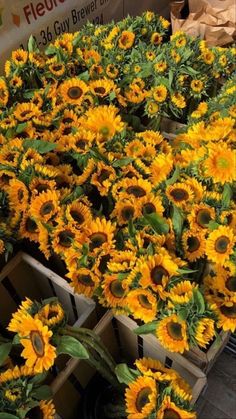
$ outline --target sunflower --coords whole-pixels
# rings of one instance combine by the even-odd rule
[[[56,302],[54,303],[49,304],[51,303],[45,305],[39,310],[35,316],[35,318],[38,318],[42,323],[50,328],[51,328],[58,325],[64,321],[65,317],[65,313],[60,303]]]
[[[86,227],[85,232],[86,238],[88,241],[90,251],[96,254],[101,251],[107,251],[111,249],[114,245],[113,241],[115,229],[116,229],[116,225],[112,224],[110,220],[108,221],[104,218],[96,218]]]
[[[193,112],[191,113],[191,117],[194,118],[200,118],[204,115],[205,115],[208,109],[208,104],[205,102],[201,102]]]
[[[171,96],[171,100],[175,105],[178,108],[182,109],[186,107],[187,106],[185,98],[183,95],[177,92],[175,93]]]
[[[12,332],[17,333],[21,330],[22,330],[22,322],[25,315],[29,314],[33,306],[34,302],[27,297],[26,298],[24,301],[22,301],[18,308],[16,312],[12,314],[12,318],[7,328],[8,330]]]
[[[86,64],[98,64],[101,60],[101,56],[97,51],[93,49],[88,49],[90,50],[85,49],[84,51],[83,49],[83,57]]]
[[[13,76],[11,80],[10,79],[10,84],[14,89],[18,89],[18,88],[22,87],[23,83],[23,81],[21,77],[17,76]]]
[[[111,80],[105,78],[101,78],[101,79],[89,82],[89,88],[93,95],[100,97],[104,97],[108,95],[112,92],[115,92],[116,90],[116,84]]]
[[[134,198],[131,196],[130,198],[117,200],[113,211],[111,215],[112,219],[113,217],[117,218],[117,223],[120,225],[128,224],[129,220],[134,220],[139,216],[139,212]]]
[[[171,383],[172,390],[174,391],[175,395],[185,401],[191,401],[192,397],[192,390],[189,384],[180,376],[175,372],[176,373],[176,377],[174,379]]]
[[[69,104],[80,105],[82,102],[85,94],[88,90],[86,83],[78,78],[72,78],[62,82],[59,88],[60,93],[64,101]]]
[[[29,120],[36,116],[39,116],[40,114],[40,110],[35,104],[27,102],[22,102],[24,103],[19,103],[17,104],[13,113],[16,119],[17,119],[22,122],[28,121]]]
[[[33,196],[34,195],[35,196],[40,194],[40,193],[49,191],[49,190],[53,191],[54,190],[56,186],[56,182],[53,180],[49,180],[37,177],[35,177],[30,183],[29,188]],[[32,156],[33,157],[37,159],[37,155],[33,152],[29,154],[28,155],[28,156],[30,160]],[[29,150],[28,150],[26,154],[27,154]]]
[[[0,107],[5,107],[7,104],[9,98],[9,94],[8,89],[6,83],[4,79],[0,79]]]
[[[103,304],[106,306],[114,308],[118,307],[122,307],[125,305],[126,301],[126,296],[128,291],[128,287],[125,283],[118,279],[118,274],[106,274],[105,273],[104,278],[102,285],[104,296],[103,300]]]
[[[206,348],[207,346],[214,337],[215,335],[215,323],[213,319],[207,318],[201,318],[197,324],[195,332],[195,338],[197,342],[197,344],[201,347]]]
[[[1,238],[0,241],[0,255],[2,255],[5,251],[5,244],[3,240]]]
[[[51,63],[53,64],[49,65],[49,69],[51,73],[55,76],[59,77],[63,75],[65,72],[65,65],[62,63],[56,62],[58,63]]]
[[[87,165],[85,166],[83,171],[81,175],[76,176],[75,180],[75,184],[77,185],[81,185],[85,183],[88,179],[92,173],[94,169],[95,163],[95,162],[92,158],[87,161]]]
[[[163,39],[162,35],[160,33],[156,32],[154,32],[151,36],[151,40],[150,38],[151,44],[156,45],[162,44],[161,43]]]
[[[139,139],[135,139],[131,141],[125,146],[125,147],[124,151],[127,156],[132,157],[140,157],[144,154],[145,150],[145,146]]]
[[[114,169],[110,166],[106,165],[102,162],[98,162],[96,168],[96,172],[92,174],[91,180],[91,184],[95,185],[99,191],[101,196],[106,196],[108,193],[112,184],[116,178],[116,173]]]
[[[92,269],[82,268],[82,267],[75,270],[77,271],[72,271],[67,274],[67,276],[71,279],[71,283],[70,284],[74,289],[76,293],[81,294],[82,294],[88,297],[92,297],[95,291],[99,284],[99,277],[90,270]]]
[[[11,179],[9,183],[8,194],[10,202],[10,206],[14,208],[18,208],[20,211],[25,209],[27,205],[29,196],[29,192],[27,188],[24,183],[19,180],[15,179]]]
[[[164,72],[167,68],[167,63],[165,61],[161,61],[154,64],[154,70],[161,73],[162,72]]]
[[[28,57],[28,52],[27,52],[22,49],[18,49],[18,50],[13,51],[11,57],[14,64],[18,66],[22,66],[27,63]]]
[[[168,296],[174,304],[184,304],[188,303],[192,299],[194,290],[198,287],[193,283],[187,280],[185,280],[180,282],[176,285],[171,288],[168,294]]]
[[[213,52],[207,48],[205,48],[202,52],[201,56],[203,60],[206,64],[210,65],[214,62],[215,56]]]
[[[136,289],[129,292],[127,296],[127,305],[129,308],[134,318],[143,320],[144,322],[148,322],[154,320],[156,316],[157,312],[157,303],[156,298],[152,292],[148,290]]]
[[[158,85],[160,86],[155,86],[151,91],[153,97],[156,102],[160,102],[160,103],[165,101],[167,96],[167,88],[163,85]]]
[[[165,288],[168,283],[169,279],[173,276],[178,275],[178,266],[171,258],[168,254],[161,254],[161,252],[153,256],[149,256],[146,262],[142,262],[140,268],[140,272],[142,276],[140,280],[140,285],[144,288],[151,287],[155,292],[160,293],[161,298],[165,298]]]
[[[163,347],[172,352],[178,352],[182,353],[186,350],[189,350],[189,347],[187,333],[187,325],[185,321],[180,319],[176,314],[173,314],[160,320],[157,327],[156,331],[156,335]]]
[[[59,203],[58,194],[57,192],[52,190],[48,190],[48,191],[40,193],[39,195],[32,199],[30,207],[30,216],[31,216],[37,220],[43,221],[46,222],[52,218],[58,212],[59,208]]]
[[[136,199],[142,198],[146,195],[151,192],[152,188],[152,184],[148,181],[141,178],[138,179],[134,178],[128,179],[130,178],[123,178],[122,180],[113,185],[112,192],[113,195],[116,200],[118,196],[120,198],[118,199],[133,197]]]
[[[95,108],[90,109],[86,112],[85,117],[81,118],[81,123],[82,127],[91,131],[98,135],[98,141],[105,141],[113,138],[115,134],[121,132],[125,127],[125,123],[122,122],[120,115],[118,115],[119,109],[112,105],[107,106],[105,105],[103,106],[99,106]]]
[[[52,246],[53,248],[56,253],[64,255],[71,251],[74,247],[76,247],[80,248],[82,245],[84,238],[83,234],[71,224],[67,224],[65,225],[59,224],[53,231],[51,235],[52,237]]]
[[[18,365],[17,365],[12,368],[10,368],[0,374],[0,384],[3,384],[9,381],[17,380],[22,377],[32,376],[35,375],[34,369],[32,368],[30,368],[25,365],[19,367]]]
[[[163,208],[161,197],[157,195],[155,197],[155,195],[151,193],[149,194],[148,194],[139,200],[138,204],[140,211],[140,212],[143,216],[147,214],[157,213],[161,215],[162,215],[164,211],[164,206]]]
[[[190,187],[185,184],[186,183],[179,183],[181,182],[168,186],[166,189],[166,195],[169,200],[173,202],[176,206],[181,207],[185,206],[187,204],[193,200],[193,193]]]
[[[158,408],[156,419],[196,419],[197,417],[195,412],[193,412],[183,409],[179,407],[173,402],[171,400],[170,396],[164,396],[162,403],[159,409]]]
[[[190,86],[193,91],[197,93],[200,93],[203,89],[204,85],[202,81],[201,80],[197,80],[195,79],[191,81]]]
[[[190,224],[191,228],[199,230],[204,230],[208,229],[208,224],[212,221],[214,221],[216,216],[214,208],[211,207],[205,204],[201,204],[197,205],[193,205],[191,212],[188,216],[188,220]]]
[[[190,231],[185,231],[182,236],[182,241],[185,254],[185,257],[191,262],[195,261],[205,255],[205,247],[206,241],[204,232],[196,231],[195,231],[191,229]]]
[[[133,32],[127,31],[123,31],[121,34],[120,38],[118,40],[118,44],[119,48],[124,49],[124,50],[128,49],[132,47],[135,40],[135,34]]]
[[[204,175],[210,178],[215,183],[219,183],[223,184],[227,182],[232,182],[236,180],[236,151],[231,149],[227,147],[227,144],[221,142],[217,144],[214,143],[214,146],[210,147],[209,152],[209,157],[204,161],[203,165]]]
[[[158,386],[155,380],[151,377],[140,376],[136,380],[129,383],[128,387],[125,391],[125,396],[127,419],[146,419],[152,412],[156,407],[156,402],[158,395]]]
[[[227,261],[233,252],[233,248],[236,241],[236,238],[233,231],[229,226],[221,226],[211,232],[208,237],[206,241],[206,254],[209,259],[221,265],[223,265],[225,261]]]
[[[54,419],[55,417],[56,412],[55,407],[52,400],[40,400],[39,405],[34,407],[27,412],[27,418],[30,419],[34,419],[39,417],[42,419]]]
[[[226,300],[222,299],[221,303],[214,304],[215,311],[218,317],[217,328],[221,328],[225,331],[227,331],[231,330],[232,333],[234,333],[236,329],[236,298],[234,297],[233,297]]]
[[[170,173],[173,167],[173,158],[171,154],[158,153],[158,154],[153,160],[150,167],[152,183],[156,186],[166,179],[167,177]]]
[[[135,365],[143,375],[152,377],[156,379],[158,381],[171,381],[176,378],[176,374],[173,374],[171,369],[164,367],[164,365],[158,360],[150,358],[143,358],[135,361]]]
[[[75,201],[70,204],[66,205],[65,215],[67,220],[71,223],[75,225],[76,228],[80,228],[86,224],[89,224],[92,218],[92,215],[89,207],[82,202],[80,201]]]
[[[119,73],[119,71],[117,67],[113,64],[108,64],[108,66],[106,68],[106,72],[107,76],[111,78],[112,79],[118,78],[117,77]]]
[[[120,273],[118,272],[124,271],[128,271],[134,267],[137,258],[135,252],[127,250],[123,250],[125,251],[112,251],[112,252],[107,263],[107,269],[111,272]]]

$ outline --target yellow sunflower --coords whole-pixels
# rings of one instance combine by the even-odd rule
[[[175,93],[171,96],[171,100],[177,108],[178,108],[182,109],[186,107],[187,105],[185,98],[183,95],[177,92],[178,93]]]
[[[66,275],[72,280],[70,281],[72,281],[70,285],[74,288],[75,292],[79,294],[82,294],[88,297],[92,297],[94,293],[95,290],[99,284],[99,277],[90,270],[92,269],[83,268],[79,268],[75,270],[73,270]]]
[[[40,193],[40,194],[33,199],[32,199],[30,207],[30,216],[31,216],[37,220],[43,221],[46,222],[52,218],[59,210],[59,203],[58,194],[56,191],[48,190],[48,191]]]
[[[108,64],[108,66],[106,68],[106,72],[107,76],[111,78],[111,79],[115,79],[118,76],[119,72],[118,68],[113,64]]]
[[[131,382],[125,392],[125,397],[127,417],[129,419],[146,419],[153,412],[156,407],[156,402],[158,395],[158,386],[154,378],[142,376],[136,379],[136,380]]]
[[[4,253],[5,249],[5,245],[3,240],[1,238],[0,240],[0,255],[2,255]]]
[[[227,144],[221,142],[216,144],[209,149],[209,157],[204,161],[203,165],[204,175],[210,178],[215,183],[219,183],[223,184],[227,182],[232,182],[236,180],[236,151],[228,148]]]
[[[204,256],[205,254],[205,247],[206,243],[205,232],[195,231],[191,229],[190,231],[185,231],[182,236],[182,241],[185,254],[185,257],[191,262],[192,262]]]
[[[122,271],[128,271],[134,267],[137,257],[136,258],[136,253],[132,251],[125,250],[123,251],[112,251],[112,252],[108,261],[107,262],[107,268],[110,272],[115,273],[119,273]]]
[[[140,280],[140,285],[144,288],[151,287],[155,292],[160,293],[161,298],[165,298],[165,288],[168,283],[170,278],[175,275],[178,275],[178,266],[171,258],[168,254],[162,254],[160,253],[153,256],[149,256],[147,261],[140,264],[140,272],[142,276]]]
[[[164,365],[159,361],[155,359],[149,358],[143,358],[135,361],[135,365],[143,375],[148,376],[155,378],[158,381],[171,381],[176,378],[176,374],[173,374],[171,369],[164,367]]]
[[[13,113],[16,119],[17,119],[22,122],[28,121],[28,120],[32,119],[32,118],[40,115],[40,110],[35,104],[28,102],[19,103],[17,104]]]
[[[53,64],[49,65],[49,69],[51,73],[55,76],[59,77],[63,75],[65,72],[65,65],[62,63],[57,62],[55,63],[51,63]]]
[[[236,297],[232,297],[224,301],[223,299],[221,303],[217,302],[215,310],[217,315],[218,315],[218,319],[217,326],[225,331],[229,331],[229,330],[233,333],[235,332],[236,328]]]
[[[27,52],[22,49],[18,49],[18,50],[13,51],[11,57],[14,64],[18,66],[22,66],[27,62],[28,58],[28,52]]]
[[[146,130],[137,134],[136,134],[135,138],[137,138],[149,145],[156,146],[162,143],[164,139],[164,138],[161,133],[156,131],[150,130]]]
[[[156,102],[160,102],[160,103],[166,100],[167,94],[167,88],[163,85],[158,85],[160,86],[155,86],[151,91],[153,97]]]
[[[5,107],[7,104],[9,98],[9,94],[7,86],[5,81],[3,80],[5,79],[0,79],[0,107]]]
[[[171,386],[176,396],[186,401],[191,401],[192,397],[192,390],[189,384],[180,376],[176,374],[176,376],[172,382],[171,381]]]
[[[27,418],[29,419],[33,419],[39,417],[42,419],[55,419],[56,410],[52,400],[41,400],[38,406],[34,407],[27,412]]]
[[[5,371],[0,373],[0,383],[2,384],[9,381],[17,380],[22,377],[31,376],[35,375],[34,369],[32,368],[30,368],[25,365],[19,367],[18,365],[17,365],[12,368],[10,368]]]
[[[162,401],[162,403],[159,409],[158,408],[156,419],[196,419],[197,417],[195,412],[193,412],[183,409],[179,407],[173,402],[171,400],[170,396],[165,396]]]
[[[144,197],[146,195],[151,192],[152,188],[152,184],[148,181],[141,178],[138,179],[134,178],[128,179],[130,178],[123,178],[123,179],[115,184],[114,185],[112,189],[112,193],[115,199],[120,198],[118,199],[127,198],[131,196],[137,199]]]
[[[66,80],[60,85],[59,90],[62,97],[65,102],[73,105],[80,105],[82,102],[85,94],[88,90],[88,87],[85,82],[81,80],[78,78],[72,78],[67,80]]]
[[[201,56],[203,60],[206,64],[211,65],[213,62],[215,58],[215,56],[213,52],[207,48],[205,48],[202,52]]]
[[[155,195],[151,193],[149,194],[148,194],[139,200],[138,205],[140,210],[140,214],[144,215],[147,214],[157,213],[161,215],[162,215],[164,211],[164,206],[163,208],[161,197],[157,195],[156,197]]]
[[[91,180],[91,184],[95,185],[99,191],[101,196],[105,196],[107,195],[112,184],[116,178],[116,173],[114,169],[110,166],[106,165],[102,162],[98,162],[96,166],[96,172],[92,174]]]
[[[133,32],[127,31],[123,31],[121,34],[120,38],[118,40],[118,44],[119,48],[124,49],[124,50],[128,49],[132,47],[135,40],[135,34]]]
[[[75,225],[75,227],[80,228],[86,224],[89,224],[92,218],[91,210],[90,210],[89,206],[80,201],[75,201],[70,204],[66,205],[66,209],[65,214],[67,220],[71,223]]]
[[[236,238],[233,231],[229,226],[221,226],[211,232],[208,237],[206,241],[206,254],[209,259],[221,265],[228,260],[230,256],[233,252],[233,248],[236,241]]]
[[[160,341],[163,347],[172,352],[178,352],[182,353],[186,350],[189,350],[189,347],[187,333],[187,325],[185,321],[180,319],[176,314],[173,314],[167,317],[166,317],[159,321],[156,331],[156,336]]]
[[[104,276],[104,280],[102,284],[103,291],[104,295],[103,302],[106,306],[114,308],[117,307],[121,307],[125,305],[126,301],[126,297],[128,289],[127,285],[123,282],[119,280],[117,274],[105,274]]]
[[[151,180],[154,185],[156,186],[166,179],[167,177],[170,173],[173,167],[173,158],[171,154],[158,153],[158,154],[153,160],[150,167],[151,176]]]
[[[89,244],[89,248],[91,252],[96,253],[103,251],[107,251],[114,247],[114,243],[113,241],[116,225],[109,220],[107,222],[105,218],[95,218],[85,229],[85,234]]]
[[[151,44],[156,45],[162,44],[161,43],[163,38],[161,34],[157,32],[154,32],[151,36],[151,40],[150,38]]]
[[[10,79],[10,84],[13,88],[17,89],[21,87],[23,85],[23,81],[21,77],[17,76],[13,76],[11,80]]]
[[[157,303],[156,298],[152,292],[148,290],[136,289],[129,292],[127,296],[127,305],[129,308],[134,318],[143,320],[144,322],[148,322],[154,320],[156,316],[157,312]]]
[[[81,248],[84,238],[83,234],[77,229],[75,228],[73,224],[69,224],[63,225],[59,224],[53,231],[51,235],[52,237],[52,246],[55,252],[59,254],[65,254],[69,252],[75,247]]]
[[[169,186],[166,189],[166,194],[167,198],[171,201],[177,206],[182,207],[191,202],[194,198],[193,193],[190,187],[184,183],[179,182]]]
[[[193,284],[187,280],[180,282],[169,290],[168,296],[174,304],[183,304],[187,303],[192,299],[193,295],[193,290],[198,288],[197,287],[194,282]]]
[[[10,201],[10,205],[14,208],[18,208],[19,210],[23,210],[26,208],[28,201],[29,196],[29,192],[27,188],[24,183],[19,180],[15,179],[11,179],[9,183],[8,193]]]
[[[7,328],[10,331],[16,333],[20,332],[22,329],[22,323],[24,316],[28,314],[30,311],[33,305],[33,301],[28,298],[25,299],[25,300],[21,302],[21,304],[18,308],[16,312],[12,314],[12,317],[10,322]]]
[[[167,68],[167,63],[165,61],[161,61],[154,64],[154,70],[158,72],[164,72]]]
[[[56,302],[55,303],[47,304],[42,307],[37,313],[34,318],[38,318],[42,323],[50,328],[60,324],[64,319],[65,317],[65,313],[60,303]]]
[[[207,318],[201,318],[197,324],[195,332],[195,338],[197,342],[197,344],[201,347],[206,348],[207,346],[215,336],[215,323],[213,319]]]
[[[33,196],[39,195],[40,193],[55,189],[56,185],[56,182],[53,180],[49,180],[38,177],[34,177],[32,181],[30,183],[29,188]],[[35,156],[35,153],[33,153],[28,155],[29,159],[32,157],[36,157],[37,160],[37,155]]]
[[[203,89],[204,85],[202,81],[200,80],[195,80],[195,79],[191,81],[190,86],[193,91],[197,93],[200,93]]]
[[[98,80],[92,81],[89,84],[89,88],[93,95],[100,97],[104,97],[108,95],[110,94],[108,93],[115,92],[116,90],[116,84],[111,80],[104,78]]]
[[[129,220],[133,220],[137,218],[139,214],[138,208],[134,198],[131,196],[130,198],[126,199],[118,199],[116,203],[113,211],[111,215],[112,219],[114,216],[117,220],[117,223],[120,225],[128,224]]]

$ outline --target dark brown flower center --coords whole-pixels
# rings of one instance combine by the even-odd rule
[[[102,244],[106,242],[107,240],[107,236],[106,234],[101,232],[96,232],[98,233],[93,233],[90,237],[91,242],[90,247],[91,251],[92,250],[96,248],[102,246]]]
[[[218,237],[215,243],[215,251],[218,253],[223,254],[227,252],[227,249],[230,242],[229,238],[225,236]]]
[[[73,99],[79,99],[83,94],[83,90],[79,87],[78,86],[76,87],[77,86],[69,88],[67,93],[70,98]]]
[[[152,392],[151,388],[149,387],[145,387],[141,390],[140,390],[138,394],[135,402],[136,408],[138,412],[142,412],[142,410],[147,403],[149,403],[149,396]]]
[[[134,208],[131,206],[126,206],[122,209],[121,214],[122,218],[126,221],[127,221],[133,218],[134,212]]]
[[[18,197],[20,203],[22,203],[22,201],[24,197],[24,191],[21,189],[19,189],[17,193]]]
[[[94,286],[95,283],[94,282],[91,277],[91,275],[87,274],[79,274],[77,277],[78,283],[82,283],[84,286],[88,286],[90,287]]]
[[[80,140],[77,140],[75,144],[76,146],[77,147],[83,150],[84,150],[86,145],[86,141],[82,139],[78,139]]]
[[[232,277],[227,278],[226,283],[226,285],[225,283],[227,289],[233,292],[236,292],[236,276]]]
[[[27,232],[33,233],[37,231],[37,226],[36,222],[32,219],[28,217],[26,221],[25,227]]]
[[[107,179],[108,179],[111,173],[107,170],[106,169],[102,169],[100,174],[97,178],[100,183],[102,183]]]
[[[142,209],[142,213],[143,215],[148,214],[154,213],[156,212],[156,208],[155,208],[154,204],[150,203],[147,203],[143,205]]]
[[[181,324],[180,324],[176,322],[170,321],[172,322],[167,323],[167,329],[170,336],[172,338],[175,340],[182,340],[183,338],[182,332],[182,328]]]
[[[100,95],[104,95],[106,93],[106,89],[103,87],[95,87],[94,90],[96,94]]]
[[[37,406],[33,408],[28,412],[27,411],[26,419],[44,419],[45,416],[44,415],[39,406]]]
[[[181,419],[181,416],[177,412],[170,408],[168,408],[164,410],[164,414],[163,419]]]
[[[58,64],[53,66],[53,71],[57,72],[62,70],[63,68],[63,66]]]
[[[21,117],[25,117],[30,115],[31,113],[31,111],[30,110],[26,110],[21,112]]]
[[[106,255],[102,256],[99,264],[98,269],[101,273],[105,273],[105,272],[107,268],[107,264],[111,258],[111,256],[109,255]]]
[[[170,194],[176,202],[186,201],[189,197],[189,195],[187,191],[181,188],[175,188],[177,189],[173,189],[170,193]]]
[[[187,242],[187,247],[189,252],[192,253],[198,250],[200,246],[200,241],[197,237],[193,236],[189,236],[191,237],[188,237]]]
[[[138,186],[131,186],[127,188],[127,193],[135,196],[136,197],[142,197],[146,195],[146,192],[142,187]]]
[[[200,209],[197,213],[196,218],[197,224],[202,227],[206,227],[208,223],[212,220],[210,212],[206,209]]]
[[[143,294],[141,294],[138,296],[138,300],[141,306],[147,309],[151,309],[152,308],[152,304],[149,301],[147,296]]]
[[[232,306],[230,306],[222,305],[220,308],[221,313],[225,316],[229,318],[231,318],[236,319],[236,303],[233,303]]]
[[[64,247],[68,248],[71,247],[73,239],[74,239],[75,235],[74,233],[69,230],[66,230],[59,233],[59,244]]]
[[[122,286],[121,282],[119,280],[115,280],[110,283],[110,290],[113,296],[117,298],[122,298],[124,296],[125,292],[125,291]]]
[[[71,134],[72,130],[72,127],[70,126],[68,126],[64,128],[62,134],[63,135],[67,135]]]
[[[74,209],[73,208],[70,212],[71,217],[79,224],[81,224],[85,221],[84,217],[79,210]]]
[[[36,186],[36,190],[40,193],[42,192],[46,192],[49,188],[50,187],[46,184],[40,184]]]
[[[155,285],[161,285],[162,283],[163,276],[169,276],[168,271],[161,266],[155,266],[151,271],[151,278]]]
[[[30,338],[33,348],[35,352],[38,357],[43,357],[44,355],[44,350],[45,346],[44,341],[41,334],[37,331],[31,331],[30,334]]]
[[[52,201],[49,201],[45,202],[42,206],[40,210],[40,214],[43,216],[47,215],[54,211],[54,205]]]

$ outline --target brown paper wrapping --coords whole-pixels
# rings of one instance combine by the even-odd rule
[[[189,7],[190,13],[187,19],[180,19],[180,13],[185,1],[171,2],[171,15],[172,29],[173,33],[181,30],[192,36],[200,36],[201,38],[206,40],[209,46],[223,46],[231,43],[236,40],[236,4],[235,0],[189,0]]]

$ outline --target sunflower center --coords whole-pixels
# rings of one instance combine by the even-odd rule
[[[127,188],[127,193],[135,196],[136,197],[142,197],[146,195],[146,193],[144,189],[139,186],[131,186]]]
[[[26,221],[26,230],[31,233],[33,233],[37,231],[37,226],[36,222],[32,219],[28,217]]]
[[[224,169],[228,168],[230,163],[229,162],[226,158],[222,157],[219,157],[217,160],[217,167],[220,169]]]
[[[156,212],[156,208],[155,208],[154,204],[150,203],[147,203],[143,205],[142,209],[142,213],[143,215],[148,214],[154,213]]]
[[[181,188],[177,188],[173,190],[170,193],[170,194],[176,202],[186,201],[189,197],[189,195],[187,191]]]
[[[42,206],[40,210],[40,214],[43,216],[44,216],[51,213],[54,209],[54,205],[52,201],[48,201],[46,202],[45,202]]]
[[[99,95],[104,95],[106,93],[106,89],[103,87],[95,87],[94,89],[95,93],[97,93]]]
[[[21,112],[21,117],[25,117],[29,115],[30,113],[31,115],[31,111],[30,110],[26,110]]]
[[[53,67],[53,71],[57,71],[55,72],[62,70],[63,66],[58,64],[59,65],[54,65]]]
[[[59,233],[59,244],[64,247],[69,248],[71,246],[72,242],[73,238],[74,240],[75,235],[74,233],[68,230],[66,230]]]
[[[80,87],[77,86],[69,88],[67,93],[70,98],[73,99],[78,99],[82,96],[83,92],[83,91]]]
[[[90,287],[94,286],[94,282],[89,274],[85,275],[87,274],[79,274],[77,277],[78,282],[82,283],[84,286],[88,286]]]
[[[29,419],[43,419],[45,417],[39,406],[37,406],[33,408],[28,412],[27,413],[27,414],[26,418]]]
[[[75,144],[76,146],[77,147],[78,147],[84,150],[86,145],[86,141],[82,139],[78,139],[80,140],[77,140]]]
[[[191,253],[196,251],[198,250],[200,246],[200,242],[198,238],[193,236],[190,236],[187,240],[188,251]]]
[[[55,308],[50,308],[49,315],[48,313],[47,319],[49,320],[54,318],[58,316],[58,314],[59,314],[57,309]]]
[[[233,305],[231,306],[222,305],[220,308],[221,313],[227,317],[231,318],[236,319],[236,303],[233,303],[235,304],[231,304]]]
[[[125,291],[122,286],[121,282],[119,280],[115,280],[110,283],[110,290],[113,296],[117,298],[122,298],[124,296],[125,292]]]
[[[24,193],[22,189],[19,189],[17,194],[18,196],[19,202],[21,203],[23,199],[24,195]]]
[[[34,350],[37,356],[39,357],[43,357],[44,355],[44,348],[45,346],[44,341],[41,334],[37,331],[31,331],[30,335],[30,339]]]
[[[66,127],[63,129],[63,133],[61,134],[66,135],[67,135],[71,134],[72,130],[72,127],[68,126],[70,127]]]
[[[138,412],[142,412],[142,410],[147,403],[149,403],[149,396],[152,392],[151,388],[149,387],[145,387],[141,390],[140,390],[138,394],[135,402],[136,408]]]
[[[227,252],[227,249],[230,242],[229,238],[225,236],[218,237],[215,243],[215,250],[218,254],[219,253],[223,254]]]
[[[37,186],[36,189],[38,192],[38,193],[45,192],[49,189],[49,186],[46,184],[41,184]]]
[[[141,306],[147,309],[151,309],[152,308],[152,304],[149,301],[147,296],[143,294],[142,294],[138,296],[138,300]]]
[[[127,206],[123,208],[121,212],[121,215],[124,220],[128,220],[133,218],[132,217],[134,216],[134,208],[131,206]]]
[[[104,183],[102,182],[109,178],[110,174],[111,173],[107,170],[106,169],[102,169],[100,174],[97,178],[100,183]]]
[[[161,266],[155,266],[151,271],[151,278],[153,282],[157,285],[161,285],[162,284],[162,280],[163,276],[168,276],[168,271]]]
[[[104,126],[100,128],[99,132],[104,136],[108,136],[110,132],[109,128],[106,126]]]
[[[226,281],[226,288],[231,291],[234,292],[236,292],[236,276],[232,277],[229,277]]]
[[[166,410],[165,408],[163,419],[181,419],[181,417],[175,410],[168,408]]]
[[[91,242],[90,247],[91,251],[92,250],[96,248],[102,246],[102,244],[106,242],[107,240],[107,236],[106,234],[101,232],[96,232],[98,233],[93,233],[90,237]]]
[[[70,214],[74,221],[75,221],[79,224],[82,224],[85,220],[83,215],[77,210],[72,210],[71,209]]]
[[[105,272],[107,268],[107,264],[109,261],[111,257],[110,255],[106,255],[102,256],[99,264],[98,269],[101,273],[105,273]]]
[[[197,213],[196,220],[199,226],[200,225],[202,227],[206,227],[208,223],[212,220],[210,213],[207,209],[200,209]]]
[[[182,327],[179,323],[171,321],[167,325],[167,329],[170,336],[172,338],[175,340],[182,340],[183,338],[182,331]]]

